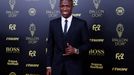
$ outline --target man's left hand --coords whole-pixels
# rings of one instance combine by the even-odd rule
[[[65,50],[65,54],[62,55],[66,56],[69,55],[76,54],[76,50],[75,52],[76,48],[72,47],[68,42],[67,44],[67,48]]]

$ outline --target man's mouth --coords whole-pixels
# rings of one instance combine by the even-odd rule
[[[63,12],[63,14],[68,14],[68,12]]]

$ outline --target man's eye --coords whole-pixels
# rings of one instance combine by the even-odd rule
[[[62,7],[72,7],[67,5],[66,5],[64,6],[59,6]]]

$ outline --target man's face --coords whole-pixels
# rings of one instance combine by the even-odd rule
[[[72,10],[73,6],[71,0],[61,0],[60,5],[60,7],[61,15],[65,18],[71,17],[69,16],[72,14]]]

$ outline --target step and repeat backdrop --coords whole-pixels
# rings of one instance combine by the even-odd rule
[[[45,75],[46,55],[46,48],[48,32],[49,21],[58,17],[60,17],[59,4],[59,0],[0,0],[0,75]],[[74,0],[73,16],[83,19],[87,21],[90,34],[90,38],[89,41],[91,46],[87,53],[87,57],[84,58],[88,60],[86,60],[84,70],[85,70],[85,74],[84,75],[119,75],[132,75],[134,70],[134,47],[134,11],[134,0]]]

